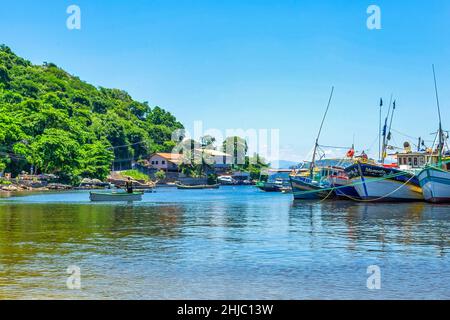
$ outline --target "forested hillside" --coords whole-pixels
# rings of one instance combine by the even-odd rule
[[[7,47],[3,45],[0,49],[0,172],[4,171],[16,174],[22,171],[30,172],[31,167],[37,173],[54,173],[69,182],[75,182],[84,177],[104,179],[108,173],[115,159],[138,159],[154,152],[170,152],[175,143],[170,141],[173,130],[183,127],[172,114],[158,107],[151,108],[148,103],[135,101],[124,91],[116,89],[98,88],[82,81],[78,78],[69,74],[52,63],[45,63],[41,66],[35,65],[16,55]]]

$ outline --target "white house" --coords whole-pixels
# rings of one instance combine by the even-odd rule
[[[201,155],[203,155],[203,159],[210,164],[214,166],[214,168],[226,168],[230,167],[233,161],[232,157],[231,155],[217,150],[211,149],[195,149],[195,151],[199,153]]]
[[[181,154],[171,153],[156,153],[152,155],[151,155],[148,161],[150,166],[155,169],[167,171],[178,171],[178,166],[181,162],[182,160],[182,156]]]

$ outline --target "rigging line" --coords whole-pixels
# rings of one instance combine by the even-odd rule
[[[414,137],[399,131],[394,129],[392,129],[390,130],[405,137],[416,140],[416,141],[420,138],[418,137]],[[429,142],[434,142],[431,140],[422,139],[422,141]]]
[[[435,89],[436,98],[438,110],[439,120],[440,128],[440,130],[442,126],[441,125],[442,121],[441,120],[440,103],[438,93],[437,83],[436,79],[434,63],[432,66],[434,79]]]
[[[320,145],[318,146],[324,148],[328,148],[343,149],[351,149],[351,147],[345,147],[333,146]]]

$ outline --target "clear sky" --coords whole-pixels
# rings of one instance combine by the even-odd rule
[[[35,63],[52,62],[93,85],[125,89],[136,99],[160,106],[170,111],[191,130],[195,120],[202,120],[205,128],[230,129],[280,128],[281,159],[301,161],[311,149],[325,108],[331,86],[335,85],[335,94],[321,140],[322,144],[344,146],[351,145],[354,136],[357,149],[371,148],[372,155],[377,153],[378,105],[381,95],[387,102],[392,92],[397,100],[397,111],[393,126],[397,130],[415,137],[421,136],[430,139],[437,126],[437,120],[431,64],[436,64],[445,129],[450,127],[450,0],[423,1],[303,0],[166,0],[102,1],[82,0],[12,1],[0,0],[0,42],[9,46],[18,54]],[[366,25],[367,7],[376,3],[381,9],[381,30],[369,30]],[[75,4],[81,8],[81,30],[67,30],[67,6]],[[405,138],[394,132],[394,141],[400,146]]]

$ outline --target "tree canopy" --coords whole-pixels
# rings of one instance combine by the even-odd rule
[[[16,174],[22,171],[30,172],[31,168],[38,173],[53,173],[70,182],[74,182],[84,177],[104,179],[112,166],[113,160],[130,159],[138,159],[154,152],[170,152],[175,144],[171,139],[172,131],[184,128],[172,114],[159,107],[150,107],[148,103],[134,101],[127,92],[117,89],[111,89],[93,86],[68,73],[52,63],[36,65],[16,55],[3,44],[0,48],[0,169]]]

